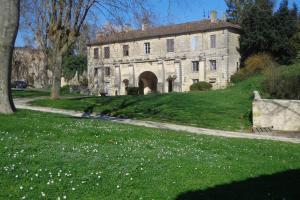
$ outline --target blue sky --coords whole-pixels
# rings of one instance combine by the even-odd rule
[[[152,9],[156,16],[156,20],[158,24],[178,23],[182,23],[184,22],[200,20],[204,18],[204,12],[206,16],[206,18],[210,10],[217,10],[220,18],[226,10],[226,5],[224,0],[150,0],[150,4]],[[16,42],[16,46],[23,46],[23,37],[19,33]],[[300,9],[300,0],[289,0],[291,6],[294,3],[296,3]],[[277,7],[279,4],[280,0],[277,0]]]

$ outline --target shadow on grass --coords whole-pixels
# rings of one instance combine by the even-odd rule
[[[175,200],[206,200],[210,199],[215,200],[241,200],[239,199],[263,200],[278,199],[293,200],[300,199],[300,169],[296,170],[291,170],[270,175],[265,175],[254,178],[251,178],[243,181],[235,182],[228,184],[216,186],[205,190],[194,191],[190,191],[179,195]]]

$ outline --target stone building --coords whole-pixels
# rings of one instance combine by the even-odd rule
[[[40,50],[31,48],[23,47],[19,47],[14,49],[13,55],[12,66],[12,79],[11,77],[12,82],[15,81],[26,81],[30,87],[39,88],[44,88],[48,87],[52,84],[51,83],[52,74],[50,70],[45,69],[45,64],[44,55]]]
[[[239,37],[240,27],[223,20],[218,20],[216,12],[211,12],[211,20],[205,20],[181,24],[151,28],[144,25],[141,30],[131,30],[113,33],[108,35],[98,34],[96,41],[87,45],[88,59],[88,67],[89,87],[92,93],[96,95],[103,93],[110,95],[126,95],[126,87],[139,87],[140,93],[144,93],[157,92],[161,93],[189,91],[190,86],[194,83],[201,81],[205,81],[211,83],[215,89],[226,87],[232,75],[239,69],[240,63],[240,55],[238,51],[239,45]]]

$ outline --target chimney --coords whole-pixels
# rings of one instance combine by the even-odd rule
[[[217,23],[217,11],[213,10],[210,12],[210,15],[211,23]]]

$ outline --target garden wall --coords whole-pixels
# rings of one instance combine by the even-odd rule
[[[257,91],[255,91],[254,94],[255,95],[253,103],[253,124],[254,128],[263,127],[271,127],[275,130],[286,131],[300,131],[300,100],[289,100],[267,99],[262,99]]]

